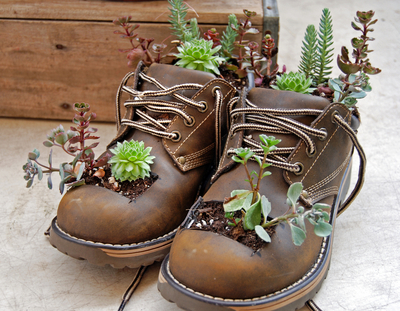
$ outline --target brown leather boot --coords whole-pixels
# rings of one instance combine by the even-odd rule
[[[211,74],[168,65],[153,64],[148,68],[140,64],[135,72],[127,75],[123,80],[117,95],[117,114],[118,134],[108,148],[114,148],[117,142],[135,140],[144,142],[145,147],[152,147],[151,155],[156,157],[150,171],[159,177],[148,190],[133,201],[113,191],[100,187],[85,185],[66,192],[58,207],[57,217],[53,220],[50,231],[50,243],[64,253],[76,258],[83,258],[94,264],[101,265],[109,264],[117,268],[143,266],[161,260],[168,252],[177,228],[182,222],[187,214],[187,208],[192,205],[198,196],[200,188],[210,173],[210,169],[219,153],[220,139],[221,133],[224,129],[221,123],[227,124],[221,110],[236,93],[235,89],[224,80],[217,79]],[[124,104],[126,108],[125,117],[121,119],[120,106],[121,97],[124,92],[131,96]],[[128,80],[133,77],[133,87],[128,86]],[[158,118],[162,114],[162,119]]]
[[[267,89],[252,89],[247,96],[243,96],[234,108],[229,107],[231,126],[224,152],[211,186],[203,198],[198,200],[189,213],[187,219],[177,233],[169,254],[163,262],[159,277],[158,287],[163,297],[186,310],[294,310],[303,306],[319,289],[327,273],[331,256],[333,235],[323,238],[314,235],[312,226],[307,222],[307,238],[301,246],[294,246],[289,225],[283,223],[277,226],[271,242],[256,252],[243,244],[218,234],[197,229],[189,229],[195,218],[196,211],[203,201],[223,201],[225,197],[229,197],[232,190],[249,188],[244,168],[231,159],[234,148],[247,147],[260,152],[259,134],[267,134],[283,140],[277,150],[269,155],[267,161],[273,165],[267,169],[273,174],[263,179],[259,192],[268,198],[272,205],[271,217],[281,216],[288,210],[287,195],[289,184],[302,181],[305,192],[301,199],[303,206],[307,208],[317,202],[330,204],[330,224],[334,226],[337,215],[349,205],[361,189],[365,165],[365,157],[351,126],[352,112],[342,104],[332,104],[320,97]],[[361,161],[359,179],[348,199],[344,200],[348,187],[353,147],[357,148]],[[260,169],[256,162],[248,161],[249,171]]]

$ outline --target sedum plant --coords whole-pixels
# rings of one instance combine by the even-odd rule
[[[266,242],[271,242],[271,238],[265,229],[282,223],[286,223],[290,226],[293,243],[298,246],[302,244],[306,237],[306,229],[305,220],[308,220],[314,227],[314,232],[317,236],[324,237],[329,235],[332,231],[332,226],[328,223],[330,215],[324,209],[331,207],[325,204],[317,203],[307,210],[298,203],[303,187],[301,183],[294,183],[289,187],[287,195],[288,210],[284,215],[271,219],[268,216],[271,211],[271,203],[264,195],[260,196],[259,191],[260,183],[263,178],[272,174],[268,171],[263,172],[266,167],[271,165],[265,162],[268,154],[276,149],[276,145],[281,141],[275,137],[262,134],[259,136],[264,155],[262,159],[258,156],[249,148],[239,148],[235,149],[236,156],[231,157],[234,161],[243,165],[245,169],[247,177],[246,181],[249,182],[251,190],[235,190],[231,192],[231,197],[225,199],[223,206],[227,218],[231,220],[230,225],[242,225],[245,230],[255,230],[256,234]],[[250,159],[256,161],[260,167],[259,172],[249,172],[247,164]],[[242,217],[234,217],[235,211],[241,211]],[[256,177],[258,182],[253,183]]]
[[[316,86],[329,80],[329,76],[332,72],[332,67],[328,66],[333,60],[333,34],[332,36],[333,28],[332,21],[329,9],[323,9],[319,25],[319,30],[318,35],[317,54],[315,72]]]
[[[317,49],[317,33],[314,25],[307,25],[306,32],[304,37],[301,55],[301,60],[297,71],[304,73],[308,79],[308,77],[314,77],[315,67],[316,67]]]
[[[109,150],[115,155],[107,162],[111,164],[111,170],[112,174],[117,180],[122,181],[128,180],[129,181],[133,181],[141,178],[143,179],[150,176],[150,164],[154,164],[153,163],[154,156],[150,156],[151,147],[144,148],[144,142],[133,141],[124,141],[123,143],[117,142],[117,146]]]
[[[129,40],[131,47],[130,49],[123,50],[119,50],[120,52],[127,53],[128,65],[130,67],[135,67],[142,60],[147,66],[155,62],[160,63],[162,59],[168,55],[163,55],[165,48],[166,50],[167,45],[163,43],[159,44],[155,44],[153,38],[146,38],[138,37],[138,33],[133,32],[141,26],[139,24],[131,25],[131,16],[125,16],[114,20],[113,24],[123,29],[122,31],[118,30],[113,32],[116,34],[121,35],[122,38]]]
[[[310,94],[316,89],[311,87],[312,83],[311,77],[306,78],[306,76],[304,73],[296,72],[288,72],[290,73],[285,73],[280,76],[276,76],[276,85],[271,85],[271,88],[278,90],[285,90],[292,91],[304,94]]]
[[[232,54],[235,46],[234,45],[237,36],[237,32],[233,29],[238,29],[238,21],[236,15],[232,14],[230,14],[228,18],[228,24],[225,31],[223,33],[222,37],[220,41],[222,46],[222,50],[223,56],[227,58],[228,59],[232,58]]]
[[[357,100],[365,97],[367,92],[371,91],[372,89],[369,83],[369,75],[379,74],[381,70],[372,66],[368,58],[368,53],[372,52],[369,48],[368,41],[373,41],[373,38],[368,37],[368,33],[375,31],[370,26],[374,25],[378,19],[372,20],[375,12],[371,10],[366,12],[357,11],[355,21],[360,24],[358,25],[354,22],[351,24],[354,30],[362,32],[359,38],[355,37],[351,41],[353,49],[352,56],[354,59],[353,63],[350,59],[349,52],[346,47],[343,46],[341,50],[341,55],[338,55],[337,60],[338,67],[344,73],[338,78],[329,80],[329,86],[334,92],[334,97],[335,101],[342,103],[349,107],[353,107],[357,102]]]
[[[188,26],[188,21],[185,19],[187,14],[188,8],[186,4],[184,4],[183,0],[168,0],[170,5],[169,9],[171,13],[169,21],[171,25],[171,29],[175,32],[172,33],[182,42],[185,42],[200,38],[200,33],[198,29],[197,23],[197,19],[194,18],[190,20],[190,26]]]
[[[97,161],[93,160],[95,156],[93,150],[99,143],[94,143],[86,145],[87,141],[100,138],[91,134],[98,132],[96,128],[90,127],[90,122],[96,118],[96,114],[90,112],[90,106],[85,103],[75,103],[73,108],[76,112],[73,121],[74,125],[66,132],[61,124],[47,135],[47,140],[43,142],[43,145],[49,148],[56,147],[60,148],[69,155],[73,157],[72,162],[63,162],[58,167],[53,167],[52,158],[52,149],[50,150],[48,158],[48,164],[38,162],[40,155],[39,149],[35,149],[29,153],[27,162],[23,167],[25,174],[24,179],[27,180],[27,188],[31,187],[36,176],[41,180],[46,173],[48,177],[47,182],[49,190],[53,187],[51,176],[52,172],[58,172],[61,178],[59,189],[62,195],[66,184],[67,187],[75,187],[86,183],[82,177],[85,170],[88,171],[93,168],[106,164],[106,155]]]
[[[181,67],[209,72],[219,75],[220,73],[218,68],[221,62],[223,62],[225,59],[215,54],[219,51],[221,47],[220,45],[213,48],[213,41],[209,41],[204,39],[197,39],[190,42],[185,42],[183,46],[178,47],[179,53],[174,55],[180,60],[175,64]]]
[[[306,28],[305,37],[304,37],[301,55],[301,59],[298,70],[306,75],[307,78],[311,77],[314,86],[327,82],[332,71],[332,67],[328,66],[333,60],[333,50],[332,46],[333,42],[333,34],[332,36],[333,28],[332,21],[329,9],[323,9],[319,24],[318,33],[317,32],[314,25],[310,25]]]

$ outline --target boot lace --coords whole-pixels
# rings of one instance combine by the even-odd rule
[[[246,99],[246,108],[231,108],[238,102],[232,100],[228,105],[228,110],[232,118],[234,119],[241,115],[245,115],[245,123],[236,123],[231,126],[231,135],[235,135],[237,132],[251,130],[270,133],[291,134],[295,135],[307,145],[306,151],[309,156],[313,156],[316,153],[315,138],[323,140],[327,138],[327,132],[325,128],[316,129],[288,117],[303,116],[320,116],[323,110],[316,109],[282,109],[260,108],[255,105]],[[360,144],[354,131],[340,115],[334,113],[332,119],[337,124],[348,134],[357,150],[360,157],[360,167],[358,180],[352,192],[339,209],[339,215],[348,207],[358,194],[361,189],[364,178],[366,160],[364,152]],[[279,147],[268,155],[266,162],[276,167],[280,168],[298,175],[302,174],[304,169],[302,163],[288,163],[288,156],[294,151],[296,147],[292,147]],[[263,157],[263,150],[259,142],[254,139],[251,135],[244,135],[242,146],[250,149],[257,155]],[[227,151],[228,157],[235,154],[234,148],[231,148]],[[255,161],[254,156],[251,160]]]
[[[173,121],[168,119],[156,119],[145,112],[150,111],[162,114],[163,113],[174,114],[183,119],[185,125],[189,127],[194,125],[195,121],[194,117],[189,114],[185,109],[188,106],[198,109],[200,112],[204,112],[209,108],[205,101],[198,102],[187,97],[178,92],[188,90],[200,90],[204,85],[193,83],[179,84],[168,88],[164,86],[157,80],[148,76],[144,72],[139,73],[139,77],[143,80],[156,86],[158,90],[139,91],[126,85],[128,80],[136,74],[132,72],[126,75],[123,79],[118,90],[116,100],[116,108],[117,130],[123,125],[129,126],[152,135],[176,141],[180,141],[181,135],[178,131],[167,132],[168,125]],[[127,108],[131,107],[135,108],[135,113],[140,117],[141,121],[131,119],[121,118],[120,108],[121,106],[121,99],[122,91],[129,94],[134,98],[125,101],[124,106]],[[214,93],[216,103],[215,107],[220,107],[222,102],[222,96],[221,91],[217,88]],[[156,98],[163,96],[168,96],[168,95],[179,101],[167,101]]]

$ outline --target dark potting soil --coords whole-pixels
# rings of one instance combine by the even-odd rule
[[[104,167],[105,175],[101,178],[92,175],[84,174],[85,184],[93,185],[106,188],[119,193],[130,199],[132,201],[141,195],[157,180],[158,176],[155,174],[151,174],[150,177],[141,178],[132,182],[128,181],[118,182],[117,186],[114,181],[110,182],[111,172],[110,166],[108,165]]]
[[[263,247],[267,243],[257,236],[254,230],[249,231],[245,231],[241,223],[235,226],[227,225],[232,220],[225,218],[225,213],[222,202],[211,201],[209,202],[203,202],[198,211],[197,218],[190,228],[214,232],[232,239],[256,251]],[[241,211],[236,211],[234,217],[238,219],[242,217]],[[275,231],[275,228],[268,228],[267,231],[271,237]]]

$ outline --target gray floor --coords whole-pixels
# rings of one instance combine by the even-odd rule
[[[371,0],[301,1],[279,0],[281,24],[279,63],[295,71],[298,65],[301,43],[306,26],[311,23],[318,24],[321,11],[324,7],[330,8],[334,23],[335,55],[343,44],[350,47],[350,39],[357,33],[349,26],[356,10],[374,9],[379,22],[373,27],[377,30],[372,34],[376,39],[369,47],[374,50],[370,57],[372,64],[383,70],[381,74],[370,79],[374,91],[358,104],[363,118],[359,139],[365,150],[368,160],[366,180],[363,190],[355,202],[337,221],[333,256],[329,274],[314,301],[324,310],[400,310],[400,232],[398,219],[400,215],[399,136],[398,80],[400,69],[398,58],[400,47],[400,2],[395,0]],[[0,153],[2,161],[0,185],[0,197],[3,202],[0,208],[0,310],[117,310],[122,295],[129,284],[135,271],[131,269],[116,270],[109,267],[97,267],[65,256],[51,247],[43,234],[55,214],[60,195],[56,190],[48,191],[44,182],[37,183],[30,189],[26,189],[21,168],[29,151],[36,147],[40,147],[44,155],[47,151],[41,144],[47,132],[60,123],[51,121],[22,120],[0,118]],[[149,268],[126,310],[179,310],[176,306],[163,300],[155,288],[159,263]],[[115,133],[115,126],[110,124],[97,124],[102,140],[98,150],[102,150]],[[70,122],[63,122],[68,127]],[[335,68],[334,75],[339,74]]]

